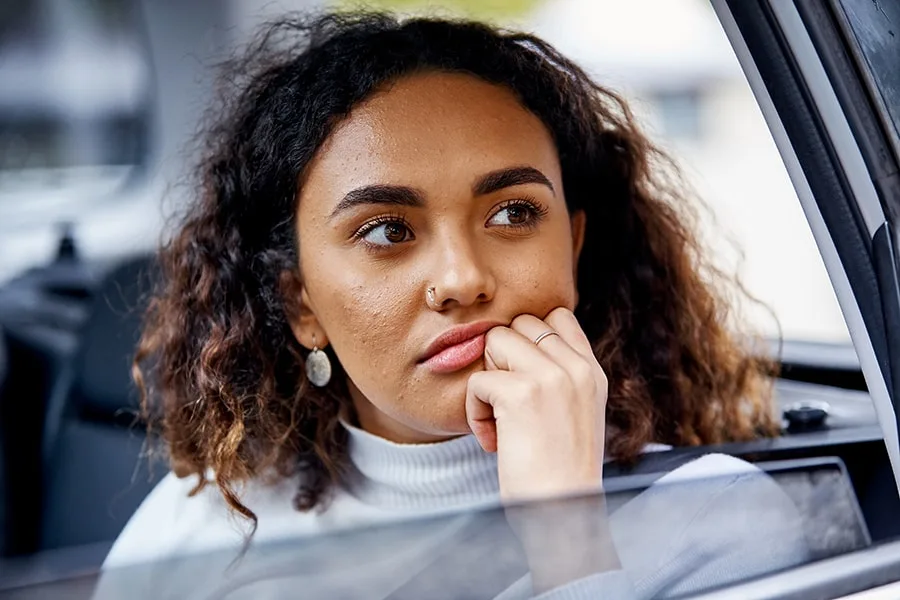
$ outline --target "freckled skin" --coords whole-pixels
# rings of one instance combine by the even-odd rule
[[[429,343],[453,326],[486,320],[508,325],[518,314],[527,313],[543,318],[555,307],[575,308],[576,296],[574,273],[584,221],[572,218],[566,209],[558,155],[550,134],[539,119],[522,107],[511,92],[466,75],[430,73],[406,77],[357,106],[330,136],[308,168],[301,183],[297,223],[305,314],[293,327],[303,346],[330,344],[348,375],[354,406],[363,429],[398,442],[430,442],[469,432],[464,405],[467,377],[485,367],[482,361],[451,374],[433,374],[418,362]],[[425,197],[425,207],[374,205],[354,208],[331,219],[332,212],[347,192],[370,184],[410,186]],[[472,183],[489,171],[526,165],[539,170],[552,182],[555,192],[540,184],[519,185],[481,196],[473,194]],[[402,216],[414,238],[374,252],[353,234],[368,222],[385,215]],[[504,202],[530,197],[547,211],[538,224],[527,231],[487,225]],[[438,312],[426,304],[426,289],[433,285],[445,306]]]

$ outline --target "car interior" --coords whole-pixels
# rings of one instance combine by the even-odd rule
[[[3,448],[12,458],[3,466],[10,470],[4,480],[5,504],[17,515],[16,526],[4,529],[4,545],[7,555],[113,540],[140,502],[166,470],[162,466],[151,473],[149,460],[141,460],[144,447],[144,431],[138,420],[137,393],[130,380],[130,364],[139,329],[144,297],[149,290],[152,266],[150,257],[140,256],[116,264],[81,282],[63,279],[58,261],[44,274],[30,273],[23,283],[13,283],[7,288],[28,287],[30,314],[14,319],[5,335],[14,351],[8,362],[10,371],[2,398]],[[58,307],[70,317],[54,323],[43,316]]]
[[[7,557],[94,543],[111,543],[150,489],[168,471],[164,462],[147,456],[144,425],[139,418],[137,392],[130,378],[130,365],[145,303],[153,280],[153,257],[137,256],[102,268],[96,264],[88,268],[71,257],[69,272],[57,260],[45,269],[29,273],[7,285],[0,296],[4,319],[3,342],[9,348],[4,364],[7,374],[0,398],[0,440],[3,453],[2,506],[17,517],[3,528],[2,546]],[[722,452],[775,469],[782,464],[796,469],[819,468],[819,462],[803,463],[810,459],[825,460],[841,467],[835,472],[853,493],[871,542],[900,535],[900,500],[891,485],[890,466],[876,415],[859,373],[845,357],[815,361],[807,348],[782,365],[782,376],[775,383],[776,400],[785,420],[781,437],[711,447],[679,448],[651,457],[632,468],[609,464],[604,474],[608,479],[664,470],[703,453]],[[789,359],[791,349],[782,350]],[[29,303],[16,301],[27,296]]]
[[[148,253],[102,260],[84,258],[70,229],[61,228],[53,260],[20,273],[0,286],[0,591],[50,579],[47,563],[32,560],[75,548],[93,548],[73,561],[70,556],[55,566],[54,573],[75,575],[99,566],[108,549],[147,494],[169,470],[165,460],[150,453],[150,446],[130,370],[143,314],[157,275],[154,257]],[[771,339],[771,353],[780,361],[780,374],[774,384],[776,409],[783,419],[779,437],[711,446],[678,448],[649,454],[636,465],[608,464],[604,471],[609,491],[636,491],[681,464],[707,452],[725,453],[754,463],[775,479],[802,510],[805,530],[816,559],[825,560],[900,537],[900,499],[882,429],[859,360],[851,345]],[[814,186],[819,197],[837,196],[843,185],[826,177],[833,169],[826,168]],[[876,290],[863,299],[878,313],[877,279],[860,266],[855,275]],[[783,102],[799,111],[807,96],[785,88]],[[782,65],[774,55],[766,76],[775,77]],[[762,37],[747,40],[763,49],[776,46]],[[733,7],[736,17],[755,8],[719,1]],[[805,155],[827,154],[825,145],[804,149]],[[852,215],[836,214],[826,218],[851,220]],[[811,12],[819,10],[814,4],[799,2]],[[859,253],[868,257],[868,249],[860,242]],[[813,126],[800,119],[792,127]]]

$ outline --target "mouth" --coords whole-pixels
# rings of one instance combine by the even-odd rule
[[[495,322],[479,322],[453,328],[442,334],[429,345],[419,363],[434,373],[450,373],[464,369],[478,360],[483,356],[485,348],[485,336],[487,331],[501,323]]]

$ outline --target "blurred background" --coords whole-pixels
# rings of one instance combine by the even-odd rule
[[[184,201],[189,188],[179,185],[193,156],[186,150],[195,139],[198,120],[211,97],[215,63],[231,54],[264,21],[285,11],[359,7],[358,2],[207,0],[193,2],[121,0],[5,0],[0,12],[0,284],[53,262],[61,249],[95,265],[150,250],[158,242],[166,214]],[[789,179],[735,57],[707,0],[444,0],[378,0],[364,6],[419,13],[474,17],[538,33],[588,70],[601,83],[623,92],[654,139],[679,160],[688,181],[712,209],[706,235],[718,263],[739,273],[750,291],[776,314],[785,339],[846,342],[849,337],[824,267]],[[777,336],[777,324],[763,306],[749,305],[746,312],[767,335]]]

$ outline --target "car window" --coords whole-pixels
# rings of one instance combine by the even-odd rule
[[[505,1],[488,3],[391,1],[381,0],[372,6],[409,11],[430,8],[526,27],[547,38],[603,82],[624,93],[655,140],[677,158],[689,183],[712,209],[707,239],[722,267],[739,273],[750,292],[760,301],[743,307],[766,336],[795,340],[849,343],[849,335],[813,239],[778,154],[736,60],[708,4],[700,0],[682,0],[653,7],[654,19],[643,17],[643,3]],[[148,102],[151,75],[146,57],[140,53],[141,32],[131,0],[82,3],[23,1],[5,4],[0,15],[0,56],[5,80],[24,82],[0,89],[0,193],[12,200],[1,207],[11,225],[19,214],[56,217],[56,221],[77,218],[73,197],[95,201],[119,185],[151,137]],[[254,25],[284,9],[324,6],[324,2],[231,3],[229,17],[234,36],[253,31]],[[53,232],[41,232],[40,249],[36,237],[9,248],[10,267],[0,263],[0,281],[12,275],[11,269],[29,264],[21,253],[50,257],[56,242]],[[49,80],[27,66],[34,63],[47,70],[64,63],[69,76],[55,85],[72,85],[79,95],[40,92]],[[54,28],[67,21],[66,10],[72,13],[69,37],[86,48],[73,63],[73,53],[62,53]],[[73,127],[85,105],[92,107],[89,127]],[[68,98],[54,103],[28,101],[25,93],[51,98]],[[34,185],[67,190],[63,200],[58,193],[36,192]],[[131,248],[133,236],[102,243]],[[665,28],[666,16],[683,25],[678,28]],[[115,216],[123,231],[128,216]],[[139,220],[147,220],[149,210],[144,209]],[[156,196],[141,199],[151,205]]]
[[[548,40],[599,80],[624,94],[655,141],[672,154],[682,168],[688,182],[711,208],[706,230],[708,243],[721,267],[739,274],[748,289],[760,302],[742,307],[765,335],[793,340],[849,343],[849,335],[822,260],[784,166],[736,58],[708,2],[696,0],[618,2],[585,0],[489,2],[479,11],[477,3],[380,0],[373,5],[394,9],[427,13],[434,10],[481,17],[529,29]]]
[[[680,571],[694,572],[685,588],[704,592],[726,580],[729,567],[753,574],[766,574],[793,552],[788,564],[798,566],[864,547],[869,538],[854,506],[845,482],[833,464],[822,462],[767,467],[768,474],[749,474],[739,479],[723,475],[706,479],[667,481],[659,472],[614,482],[604,495],[525,503],[505,512],[494,505],[480,510],[340,532],[322,538],[270,542],[263,550],[236,563],[223,576],[222,567],[234,559],[226,552],[207,552],[181,559],[117,566],[105,575],[95,600],[113,600],[125,594],[136,599],[156,598],[161,590],[174,597],[188,597],[201,588],[209,599],[253,598],[262,596],[283,597],[300,588],[309,598],[493,598],[508,588],[523,590],[522,575],[528,571],[514,530],[516,518],[535,517],[536,529],[554,555],[577,561],[572,545],[558,542],[573,539],[573,525],[589,528],[600,505],[609,513],[611,531],[620,560],[628,565],[632,586],[621,586],[612,576],[600,581],[603,599],[626,600],[676,596],[671,583]],[[752,522],[758,539],[744,546],[740,557],[734,554],[729,532],[743,527]],[[715,554],[690,551],[692,542],[716,540]],[[744,509],[738,519],[732,519],[730,505],[740,501]],[[811,551],[796,551],[797,539],[807,536]],[[705,513],[694,528],[685,525],[701,510]],[[798,512],[782,510],[792,501],[799,506]],[[679,501],[663,510],[663,498]]]
[[[0,228],[13,228],[40,216],[77,214],[76,205],[87,207],[110,194],[127,181],[135,166],[143,163],[148,150],[151,77],[137,3],[132,0],[93,0],[86,2],[43,0],[14,0],[0,6],[0,140],[0,214],[4,214]]]

